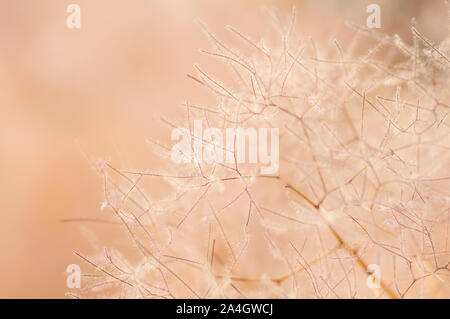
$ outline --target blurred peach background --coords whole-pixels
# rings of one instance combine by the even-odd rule
[[[370,1],[340,1],[336,0],[306,1],[229,1],[81,0],[1,0],[0,6],[0,202],[2,221],[0,225],[0,298],[64,298],[66,290],[65,269],[69,263],[83,263],[72,253],[77,250],[86,252],[92,249],[91,240],[83,229],[88,226],[92,233],[106,231],[105,227],[80,223],[62,223],[61,219],[101,217],[101,180],[91,168],[76,143],[76,138],[92,156],[108,158],[123,166],[137,169],[157,166],[158,162],[150,153],[146,138],[167,138],[158,121],[158,114],[173,118],[179,114],[177,107],[182,101],[204,102],[211,97],[186,77],[196,62],[215,69],[215,63],[197,52],[199,47],[208,48],[209,43],[193,20],[199,18],[221,37],[227,37],[225,25],[234,25],[256,39],[261,38],[270,27],[260,9],[261,5],[276,6],[282,16],[288,13],[293,5],[297,7],[298,26],[304,34],[323,39],[346,36],[345,19],[364,25],[367,15],[365,10]],[[382,33],[397,33],[409,39],[410,19],[415,16],[421,29],[430,39],[437,40],[444,36],[446,24],[445,1],[406,1],[377,1],[382,7]],[[66,28],[66,8],[71,2],[81,6],[81,30]]]

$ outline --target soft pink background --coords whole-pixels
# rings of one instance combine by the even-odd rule
[[[363,25],[367,15],[364,8],[372,1],[256,1],[210,1],[70,0],[1,0],[0,5],[0,209],[0,297],[16,297],[63,298],[66,291],[64,271],[68,264],[82,262],[72,254],[76,250],[87,252],[94,248],[83,231],[84,223],[61,223],[60,219],[101,216],[101,182],[73,140],[78,139],[92,155],[106,157],[131,168],[150,168],[158,163],[150,153],[146,138],[166,138],[156,115],[178,116],[177,105],[186,100],[204,102],[210,97],[187,77],[196,62],[215,70],[215,62],[198,53],[197,47],[209,48],[208,42],[193,20],[198,17],[222,37],[228,38],[224,26],[230,24],[258,39],[270,28],[259,8],[262,4],[275,5],[286,15],[294,2],[297,8],[299,26],[305,35],[327,40],[341,35],[345,18]],[[411,16],[416,16],[422,31],[432,39],[440,39],[445,31],[435,26],[446,26],[445,1],[378,1],[382,7],[382,32],[397,33],[408,37]],[[80,30],[69,30],[65,25],[67,5],[71,3],[80,4],[82,11],[82,26]],[[106,227],[94,226],[93,231],[106,231]]]

